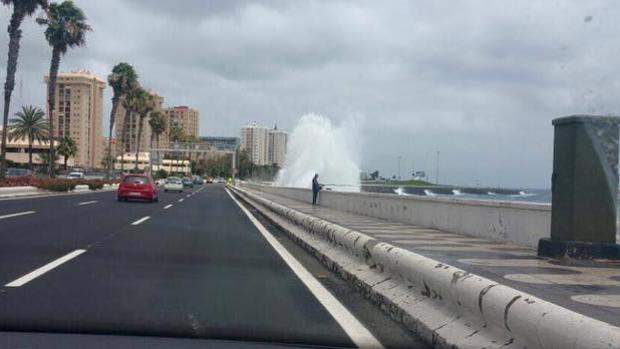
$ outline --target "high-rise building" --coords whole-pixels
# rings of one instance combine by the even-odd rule
[[[101,161],[104,153],[102,128],[103,106],[103,92],[106,86],[105,81],[86,70],[59,73],[56,84],[55,101],[55,111],[51,113],[48,106],[47,114],[53,121],[53,137],[61,137],[68,136],[75,140],[77,147],[77,152],[74,158],[74,165],[84,167],[101,167]],[[49,82],[49,77],[45,75],[45,82]]]
[[[118,107],[115,118],[115,137],[118,143],[116,147],[117,153],[115,154],[119,155],[123,152],[128,153],[134,153],[138,144],[137,139],[138,134],[139,116],[137,113],[130,113],[125,136],[125,140],[123,143],[123,129],[125,126],[125,119],[126,111],[121,102]],[[149,152],[151,148],[151,138],[152,132],[149,123],[150,116],[147,116],[143,121],[143,127],[141,136],[139,141],[141,152]],[[163,111],[162,107],[164,98],[156,93],[156,92],[148,89],[148,92],[154,99],[156,107],[155,107],[154,111]]]
[[[198,111],[187,106],[177,106],[173,107],[165,108],[164,111],[166,116],[167,124],[167,130],[165,138],[169,138],[169,132],[171,125],[175,124],[180,125],[183,129],[185,136],[191,136],[197,138],[199,137],[199,113]]]
[[[268,138],[267,151],[268,153],[267,160],[269,164],[275,164],[282,168],[284,164],[286,153],[287,147],[288,135],[285,131],[279,130],[276,125],[274,128],[268,131]]]
[[[267,163],[267,129],[254,123],[241,128],[240,139],[240,149],[247,151],[249,157],[251,162],[257,165],[266,165]]]
[[[287,133],[278,129],[277,126],[272,129],[265,128],[254,123],[241,128],[240,141],[240,149],[247,151],[251,161],[258,166],[276,164],[281,167],[283,166],[286,152],[288,137]]]

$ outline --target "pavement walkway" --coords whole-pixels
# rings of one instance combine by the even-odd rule
[[[280,204],[299,211],[366,234],[377,239],[482,276],[582,314],[620,327],[620,261],[599,260],[595,261],[556,260],[538,257],[535,250],[526,247],[432,229],[334,210],[283,197],[262,192],[251,191],[256,194]]]

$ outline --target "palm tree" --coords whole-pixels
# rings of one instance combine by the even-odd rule
[[[8,123],[11,97],[14,86],[22,32],[20,28],[24,18],[33,14],[39,6],[44,9],[48,8],[47,0],[0,0],[3,5],[13,5],[13,12],[10,19],[8,27],[9,38],[8,49],[7,70],[4,91],[3,130],[8,130]],[[7,132],[2,132],[2,136],[0,150],[0,178],[4,178],[6,171],[6,154]]]
[[[58,154],[64,156],[64,166],[65,172],[67,169],[67,162],[70,157],[74,157],[77,153],[77,145],[74,139],[68,136],[63,136],[65,137],[60,138],[58,143],[57,150]]]
[[[150,114],[149,125],[152,131],[152,138],[155,138],[157,150],[157,159],[158,169],[161,169],[160,164],[160,150],[159,152],[160,144],[160,135],[165,132],[167,127],[166,120],[164,114],[160,111],[156,111]],[[152,146],[152,139],[151,140],[151,148]]]
[[[121,172],[125,171],[124,170],[124,156],[127,149],[127,144],[130,144],[128,137],[128,132],[130,121],[132,114],[136,111],[139,98],[139,92],[141,89],[138,82],[134,86],[123,95],[121,103],[125,110],[125,114],[122,127],[121,138],[122,147],[121,158]]]
[[[54,148],[53,143],[54,135],[53,118],[55,110],[55,100],[56,84],[61,56],[65,54],[69,48],[84,46],[86,33],[92,29],[86,22],[86,18],[82,10],[78,7],[70,0],[66,0],[59,4],[53,2],[49,7],[46,18],[38,18],[37,23],[47,26],[44,34],[49,44],[52,48],[52,54],[50,66],[48,86],[48,103],[51,134],[50,151],[50,158],[54,158]],[[50,161],[49,166],[50,172],[50,176],[54,176],[54,161]]]
[[[134,169],[137,170],[138,168],[138,158],[140,150],[141,139],[143,128],[144,120],[155,108],[155,102],[153,96],[144,89],[140,89],[137,94],[136,107],[136,112],[138,113],[139,117],[138,127],[136,140],[135,164]]]
[[[175,122],[171,122],[170,126],[169,135],[169,141],[177,143],[185,139],[185,137],[184,130],[182,126]],[[178,166],[178,160],[180,157],[178,150],[175,155],[175,165]]]
[[[28,163],[29,167],[32,171],[32,163],[33,143],[35,140],[41,143],[49,138],[49,124],[43,111],[39,108],[32,106],[23,106],[21,111],[17,112],[14,119],[13,117],[10,121],[7,134],[10,140],[21,139],[27,139],[28,143],[29,162]]]
[[[131,65],[127,63],[119,63],[113,67],[111,74],[108,75],[108,84],[113,88],[112,107],[110,116],[108,145],[107,154],[107,162],[106,166],[108,170],[108,177],[112,168],[112,159],[113,159],[111,151],[112,145],[112,134],[117,110],[122,97],[137,87],[137,82],[138,76]]]

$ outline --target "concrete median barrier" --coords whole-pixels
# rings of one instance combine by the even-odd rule
[[[0,196],[2,195],[23,194],[28,194],[37,193],[39,189],[33,186],[16,186],[14,187],[1,187],[0,190]]]
[[[620,328],[575,312],[526,293],[413,252],[380,241],[357,231],[320,219],[273,202],[242,188],[230,187],[235,193],[289,233],[294,239],[310,251],[326,265],[346,279],[393,317],[437,348],[601,348],[620,348]]]

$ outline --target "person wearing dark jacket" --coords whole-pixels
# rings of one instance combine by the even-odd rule
[[[319,175],[317,174],[315,174],[312,181],[312,186],[313,196],[312,205],[316,205],[317,198],[320,190],[322,189],[322,185],[319,183],[318,179]]]

